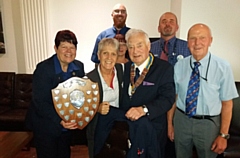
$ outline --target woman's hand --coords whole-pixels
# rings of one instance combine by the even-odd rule
[[[98,110],[99,113],[103,115],[109,114],[108,113],[110,109],[110,105],[109,102],[102,102],[99,107]]]
[[[66,122],[62,120],[60,123],[64,128],[69,129],[76,129],[77,127],[77,123],[75,122]]]

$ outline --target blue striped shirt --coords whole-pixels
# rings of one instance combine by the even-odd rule
[[[186,41],[179,39],[175,37],[174,37],[168,41],[168,47],[167,45],[168,51],[168,62],[172,65],[174,66],[175,64],[181,56],[184,58],[190,55],[192,55],[191,54],[188,48],[187,43]],[[162,51],[163,53],[164,43],[164,39],[160,38],[160,39],[151,43],[151,48],[150,52],[156,57],[160,58]]]

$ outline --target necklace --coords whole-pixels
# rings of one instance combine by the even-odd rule
[[[150,68],[150,67],[152,64],[154,59],[152,54],[150,52],[149,56],[149,60],[148,63],[144,69],[143,70],[141,74],[138,79],[137,79],[135,83],[134,84],[135,70],[135,65],[136,64],[132,63],[131,68],[131,74],[130,78],[131,84],[131,97],[134,94],[137,88],[143,81]]]

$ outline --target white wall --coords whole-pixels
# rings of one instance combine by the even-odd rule
[[[126,5],[128,13],[127,26],[142,29],[148,33],[150,37],[157,37],[160,35],[157,31],[159,16],[166,11],[172,11],[177,14],[180,28],[177,34],[180,38],[186,39],[188,29],[194,24],[199,22],[207,24],[212,30],[213,38],[213,42],[210,50],[212,53],[229,61],[233,69],[235,80],[240,81],[240,70],[238,61],[240,57],[240,38],[238,29],[240,28],[240,22],[239,18],[240,12],[240,0],[234,0],[229,1],[221,0],[212,1],[206,0],[173,0],[169,1],[163,0],[153,0],[149,1],[143,0],[123,0],[119,1],[115,0],[100,0],[102,1],[94,0],[48,0],[49,5],[48,12],[50,25],[49,32],[50,41],[49,56],[54,53],[53,45],[56,32],[62,29],[70,29],[76,34],[79,42],[77,59],[83,61],[85,65],[85,71],[87,72],[94,68],[94,64],[90,60],[96,37],[103,30],[112,26],[112,22],[111,11],[113,6],[117,3],[122,3]],[[19,71],[20,65],[24,65],[23,61],[19,59],[19,55],[16,53],[24,54],[19,43],[21,39],[21,33],[16,34],[19,23],[17,20],[21,18],[16,9],[18,4],[14,2],[21,0],[0,0],[3,4],[3,15],[5,36],[7,53],[3,55],[0,55],[0,71]],[[13,19],[13,12],[15,17]]]
[[[239,18],[240,14],[240,0],[233,0],[229,1],[223,0],[182,0],[181,19],[180,36],[185,39],[187,38],[187,34],[188,30],[193,24],[198,23],[204,23],[208,25],[211,29],[213,37],[213,41],[210,48],[210,52],[226,60],[231,64],[235,80],[240,81],[240,67],[239,63],[240,55],[240,35],[239,30],[240,26],[240,22]]]

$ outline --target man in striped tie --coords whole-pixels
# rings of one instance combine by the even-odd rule
[[[238,94],[234,82],[232,71],[229,63],[217,57],[209,52],[209,48],[212,42],[212,37],[210,29],[206,24],[194,24],[188,32],[188,46],[192,55],[177,62],[174,68],[175,73],[174,75],[177,99],[171,112],[171,117],[168,117],[168,126],[174,126],[174,139],[177,158],[183,158],[192,157],[192,149],[194,145],[197,150],[198,158],[214,158],[225,150],[227,146],[227,140],[230,135],[228,134],[232,113],[232,105],[233,107],[232,99],[238,97]]]

